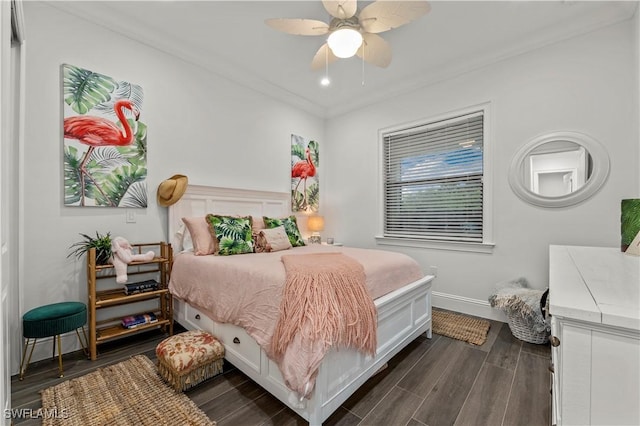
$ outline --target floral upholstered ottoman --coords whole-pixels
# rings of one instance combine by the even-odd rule
[[[161,376],[177,391],[184,391],[222,372],[223,368],[224,346],[212,335],[204,331],[189,331],[169,337],[156,346],[156,353],[158,361],[158,369]]]

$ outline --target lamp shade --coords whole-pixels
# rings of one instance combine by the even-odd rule
[[[328,38],[327,42],[334,55],[339,58],[348,58],[354,56],[362,44],[363,38],[360,32],[352,28],[341,28],[331,33]]]
[[[307,221],[307,227],[309,231],[316,232],[322,231],[324,227],[324,220],[323,216],[320,216],[317,215],[313,216],[309,216],[308,220]]]

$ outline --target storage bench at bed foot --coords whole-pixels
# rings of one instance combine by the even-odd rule
[[[235,358],[244,362],[258,373],[261,373],[261,349],[257,342],[252,338],[240,327],[230,324],[222,324],[216,323],[214,326],[214,335],[224,344],[226,352],[225,358],[233,364]]]

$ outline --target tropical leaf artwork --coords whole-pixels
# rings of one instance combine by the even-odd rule
[[[64,206],[146,208],[148,202],[147,179],[147,127],[141,118],[142,106],[144,95],[140,86],[72,65],[62,64],[63,100],[63,116]]]
[[[625,199],[621,201],[621,250],[625,252],[640,232],[640,199]]]
[[[317,212],[319,207],[319,143],[313,140],[309,141],[300,136],[291,134],[291,200],[293,212],[303,211],[312,212]]]

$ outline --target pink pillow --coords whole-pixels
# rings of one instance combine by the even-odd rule
[[[262,217],[263,216],[251,216],[252,220],[252,232],[253,234],[257,234],[262,230],[266,228],[264,221]]]
[[[194,254],[200,256],[214,254],[217,248],[217,240],[212,235],[208,224],[204,216],[197,217],[183,217],[182,220],[188,228],[193,244],[194,250]]]

